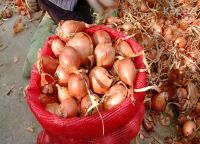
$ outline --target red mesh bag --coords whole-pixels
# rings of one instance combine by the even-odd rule
[[[144,109],[143,100],[145,93],[143,92],[139,92],[134,94],[135,102],[133,103],[130,98],[127,98],[121,103],[115,107],[113,109],[101,112],[103,118],[104,126],[104,136],[103,133],[102,120],[98,114],[86,117],[65,118],[61,118],[46,111],[44,109],[39,99],[41,93],[40,86],[40,76],[36,67],[34,65],[31,74],[30,82],[29,87],[27,91],[27,102],[31,110],[44,130],[38,135],[37,143],[40,144],[92,144],[96,143],[97,144],[128,144],[136,136],[140,129],[144,114]],[[123,38],[127,36],[121,32],[115,30],[104,26],[96,26],[83,30],[87,33],[91,35],[96,31],[101,29],[109,33],[112,39]],[[146,86],[146,72],[138,72],[134,84],[135,89],[142,88]],[[57,36],[50,36],[41,51],[41,55],[48,55],[53,56],[51,49],[50,41],[57,38]],[[134,62],[137,69],[144,69],[143,57],[142,55],[134,58]],[[127,40],[135,53],[139,52],[143,49],[132,39]]]

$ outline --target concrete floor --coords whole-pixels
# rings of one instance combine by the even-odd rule
[[[0,27],[0,144],[35,144],[37,134],[41,129],[39,125],[36,121],[29,109],[26,103],[26,99],[23,95],[22,89],[28,84],[28,80],[23,78],[22,75],[23,64],[30,45],[30,41],[36,28],[39,23],[37,21],[31,22],[26,21],[26,26],[25,30],[18,34],[14,36],[12,32],[12,27],[17,17],[15,14],[13,17],[3,22],[3,23]],[[31,132],[25,128],[34,127],[34,132]],[[0,9],[4,8],[0,4]],[[17,63],[14,63],[15,59],[17,61],[19,59]],[[3,51],[1,49],[5,48]]]

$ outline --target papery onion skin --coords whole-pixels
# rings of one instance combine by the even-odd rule
[[[58,92],[58,96],[59,102],[61,102],[69,98],[71,98],[71,96],[70,95],[67,87],[61,87],[60,85],[56,84],[56,85]]]
[[[111,39],[110,35],[105,31],[103,30],[99,30],[95,32],[92,36],[93,42],[95,46],[99,44],[100,43],[111,43],[112,42]]]
[[[65,43],[61,40],[59,38],[57,39],[52,40],[51,45],[51,49],[53,53],[56,57],[58,57],[64,48],[65,47]]]
[[[55,59],[50,56],[43,55],[45,56],[39,56],[39,64],[40,70],[38,70],[46,73],[53,74],[54,74],[59,64],[59,62]]]
[[[116,77],[118,76],[118,72],[119,64],[120,60],[116,60],[113,65],[112,69],[111,70],[111,74]]]
[[[85,78],[80,75],[75,74],[71,74],[68,80],[68,86],[69,94],[74,97],[76,98],[80,101],[82,97],[85,97],[83,96],[87,95],[87,88],[86,84],[87,80],[85,80]]]
[[[121,28],[127,32],[130,32],[134,29],[133,24],[129,22],[125,22],[121,27],[123,27]]]
[[[80,65],[81,63],[80,55],[79,54],[73,47],[67,46],[67,48],[66,46],[60,55],[59,58],[59,62],[62,67],[66,69],[66,68],[69,69],[76,67],[77,69]]]
[[[119,84],[115,84],[117,85],[112,86],[105,94],[106,97],[103,104],[104,104],[104,108],[105,110],[109,110],[111,109],[122,102],[126,97],[128,92],[126,88],[123,86]]]
[[[61,86],[67,86],[67,84],[70,73],[66,70],[60,65],[57,67],[57,69],[55,73],[55,77],[57,78],[58,82]]]
[[[113,63],[114,63],[115,55],[115,50],[112,46],[112,43],[101,43],[97,45],[95,49],[95,53],[94,51],[95,55],[97,64],[97,66],[105,67],[103,68],[108,68],[112,67]]]
[[[136,68],[132,60],[128,58],[124,58],[126,59],[123,59],[119,61],[118,74],[120,79],[125,83],[130,86],[132,86],[135,80],[137,72],[136,73]]]
[[[59,103],[49,103],[51,104],[47,104],[45,108],[45,110],[53,114],[54,114],[58,115],[58,111],[57,111],[59,107]]]
[[[70,37],[76,33],[79,32],[83,31],[83,29],[87,27],[86,24],[86,23],[79,21],[72,20],[68,20],[66,21],[61,21],[58,25],[57,30],[56,28],[56,33],[63,41],[67,42],[69,38]]]
[[[58,98],[54,96],[50,96],[45,94],[41,94],[39,98],[39,99],[44,107],[45,106],[48,104],[58,102]]]
[[[114,44],[114,46],[116,53],[122,56],[129,57],[134,57],[135,55],[135,54],[132,49],[131,47],[126,41],[122,40],[117,40]]]
[[[81,107],[81,116],[85,116],[86,112],[87,112],[88,108],[91,108],[89,107],[93,104],[92,103],[89,96],[87,95],[83,97],[81,101],[81,105],[80,103]],[[97,113],[97,109],[95,107],[92,111],[91,109],[91,112],[88,113],[88,115],[92,115],[96,113]],[[102,111],[103,110],[103,106],[101,103],[97,106],[99,111]],[[93,95],[93,96],[95,100],[95,101],[100,102],[100,98],[96,95]]]
[[[98,93],[99,94],[104,94],[110,87],[113,81],[110,77],[109,79],[109,74],[107,70],[106,69],[102,67],[97,66],[95,67],[90,71],[89,78],[91,86],[94,92]]]
[[[69,118],[76,117],[78,114],[78,106],[76,100],[72,98],[69,98],[65,100],[61,102],[61,103],[58,108],[58,115],[61,117],[65,118]]]
[[[93,45],[92,40],[88,34],[83,32],[78,32],[80,33],[76,33],[66,44],[67,46],[71,46],[72,47],[80,54],[81,58],[81,63],[83,64],[87,64],[88,60],[88,58],[91,54],[92,56],[93,50]]]

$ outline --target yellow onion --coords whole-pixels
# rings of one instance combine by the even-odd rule
[[[101,43],[97,45],[95,49],[95,56],[97,64],[97,66],[101,66],[107,68],[113,67],[112,66],[114,62],[115,56],[115,50],[112,46],[112,43]]]
[[[71,96],[69,94],[68,88],[66,87],[61,87],[60,85],[56,84],[56,85],[58,92],[58,98],[60,102],[61,102],[69,98],[71,98]]]
[[[166,92],[162,92],[156,95],[153,95],[151,102],[152,105],[151,106],[154,111],[159,112],[163,112],[165,110],[167,102],[166,101],[167,97],[168,99],[168,93]]]
[[[81,62],[82,64],[86,64],[88,61],[88,56],[92,55],[93,51],[93,45],[92,41],[90,37],[87,33],[81,32],[77,33],[76,33],[73,38],[70,39],[66,44],[67,46],[71,46],[72,47],[80,54],[81,58]]]
[[[129,57],[134,57],[135,55],[135,54],[132,49],[131,47],[126,41],[122,40],[118,39],[120,40],[117,40],[114,44],[114,46],[116,53],[122,56]]]
[[[76,117],[78,114],[78,106],[76,100],[72,98],[67,98],[69,99],[64,99],[66,100],[62,101],[58,108],[58,115],[64,118],[69,118]]]
[[[85,23],[80,21],[70,20],[66,20],[68,21],[61,21],[58,25],[57,30],[56,28],[56,33],[63,41],[67,42],[69,38],[70,37],[76,33],[79,32],[83,31],[84,27],[85,28],[89,26]]]
[[[112,23],[120,24],[121,23],[121,19],[120,19],[116,17],[110,16],[105,19],[105,24],[114,24]]]
[[[58,114],[59,103],[49,103],[51,104],[47,104],[45,108],[45,110],[53,114],[59,115]]]
[[[105,97],[106,97],[103,104],[104,105],[104,109],[106,110],[110,110],[111,109],[122,102],[126,97],[128,92],[126,88],[123,86],[119,84],[117,84],[113,86],[105,93]]]
[[[121,27],[124,31],[129,32],[130,32],[134,29],[133,24],[129,22],[125,22]]]
[[[81,111],[81,116],[84,116],[89,108],[92,106],[92,101],[91,101],[89,96],[87,95],[83,97],[80,104],[81,109],[80,107]],[[97,109],[95,108],[93,108],[88,114],[88,115],[92,115],[96,113],[97,113]],[[100,102],[100,98],[96,95],[93,95],[94,99],[96,102]],[[100,104],[97,106],[100,112],[101,111],[103,110],[103,106],[104,105]]]
[[[187,121],[183,124],[182,131],[183,135],[186,137],[192,136],[194,133],[196,129],[196,125],[193,121],[189,120]]]
[[[69,78],[69,74],[70,74],[67,69],[64,69],[60,64],[57,68],[56,73],[55,71],[55,76],[57,79],[59,84],[63,86],[67,86],[68,78]]]
[[[132,60],[128,58],[124,58],[126,59],[119,60],[118,68],[118,72],[117,72],[120,79],[125,83],[130,86],[132,86],[136,77],[136,69],[134,64]]]
[[[100,43],[111,43],[112,42],[111,39],[110,35],[105,31],[103,30],[99,30],[95,32],[92,37],[94,45],[98,45]]]
[[[80,101],[82,97],[85,97],[83,96],[87,95],[87,87],[86,82],[89,86],[88,81],[88,80],[84,78],[85,76],[86,78],[86,75],[83,77],[81,74],[74,74],[74,73],[70,75],[68,81],[68,90],[70,95],[76,98]]]
[[[58,57],[64,48],[65,46],[65,44],[62,40],[58,39],[54,39],[53,41],[52,39],[51,47],[53,54],[57,57]]]
[[[184,37],[179,37],[175,40],[174,44],[180,48],[184,48],[185,47],[187,43],[187,39]]]
[[[73,47],[67,46],[67,48],[66,46],[60,55],[59,58],[59,62],[62,67],[66,69],[70,69],[76,67],[74,68],[78,68],[80,66],[81,62],[80,56],[79,54]]]
[[[39,72],[43,72],[51,74],[54,74],[59,64],[58,60],[55,59],[50,56],[46,56],[46,55],[43,56],[39,55],[37,63],[37,67]]]
[[[89,78],[91,86],[94,92],[100,94],[104,94],[110,87],[113,81],[109,76],[110,76],[108,72],[105,68],[97,66],[95,67],[90,71]]]

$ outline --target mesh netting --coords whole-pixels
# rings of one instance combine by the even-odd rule
[[[135,100],[134,105],[130,98],[127,98],[121,103],[115,107],[113,109],[101,112],[103,119],[105,132],[104,130],[104,136],[103,134],[102,121],[98,113],[94,115],[86,117],[61,118],[48,112],[44,110],[44,108],[39,99],[41,93],[40,86],[40,76],[36,67],[37,66],[33,66],[30,81],[29,87],[27,91],[27,101],[30,108],[33,113],[44,130],[38,135],[37,144],[80,144],[91,143],[102,144],[106,143],[113,144],[124,144],[128,143],[136,136],[140,129],[141,124],[143,119],[144,111],[143,100],[145,92],[136,93],[134,94]],[[95,26],[85,30],[85,32],[91,35],[96,31],[101,29],[107,31],[110,35],[113,40],[126,37],[126,35],[113,29],[102,26]],[[134,88],[142,88],[146,86],[146,72],[138,72],[134,85]],[[50,36],[41,51],[41,55],[48,55],[53,56],[51,49],[50,41],[57,38],[57,36]],[[142,55],[134,58],[135,67],[139,69],[145,68]],[[142,49],[136,42],[131,39],[126,40],[130,45],[134,52],[138,52],[142,50]]]

